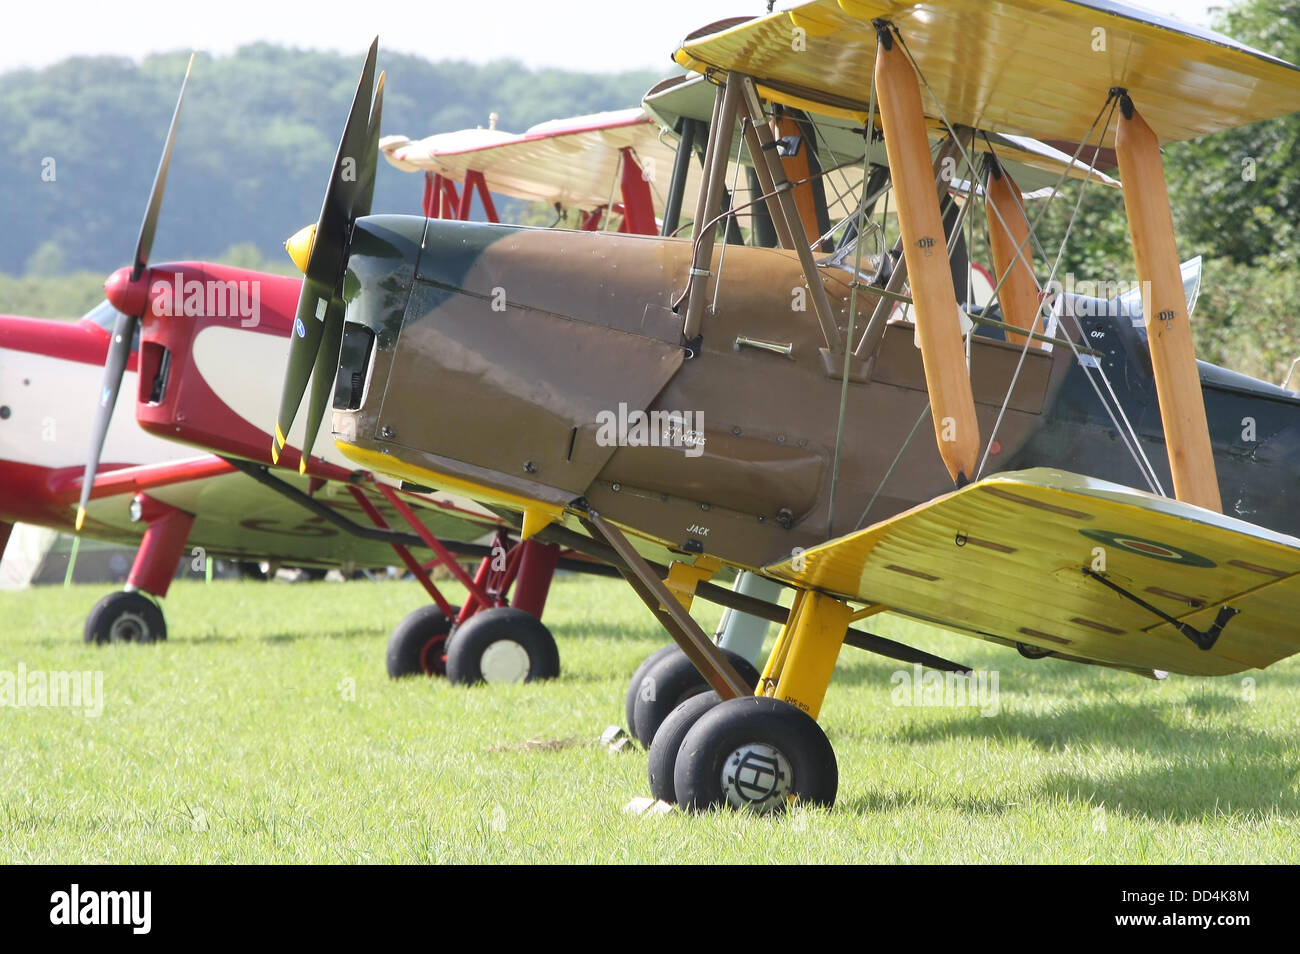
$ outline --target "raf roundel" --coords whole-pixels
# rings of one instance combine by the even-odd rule
[[[1193,552],[1168,544],[1133,536],[1110,531],[1085,529],[1079,531],[1085,536],[1100,543],[1150,558],[1202,568],[1212,568],[1217,565],[1207,558]]]

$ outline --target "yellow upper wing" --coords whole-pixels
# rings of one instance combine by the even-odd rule
[[[901,614],[966,631],[1129,667],[1215,675],[1262,667],[1300,651],[1300,540],[1169,499],[1069,473],[1038,469],[992,476],[866,529],[826,543],[765,570],[774,576],[846,598],[880,603]],[[1170,616],[1204,632],[1225,603],[1238,610],[1211,650],[1201,650],[1166,621],[1083,573],[1083,568],[1101,570],[1108,580]]]
[[[1242,46],[1225,37],[1108,0],[928,0],[816,0],[796,8],[686,40],[675,57],[681,65],[699,72],[736,70],[756,77],[766,97],[793,105],[822,104],[861,118],[867,113],[877,39],[872,19],[883,18],[895,23],[951,123],[1069,143],[1082,141],[1112,86],[1128,87],[1143,116],[1163,141],[1180,141],[1300,110],[1300,68]],[[934,111],[934,101],[924,95],[926,112]]]

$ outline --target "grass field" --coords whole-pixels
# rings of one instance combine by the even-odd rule
[[[564,673],[558,682],[465,690],[427,679],[388,680],[382,659],[388,630],[425,599],[414,583],[177,583],[165,603],[171,637],[163,646],[86,647],[79,638],[85,613],[107,587],[52,588],[0,594],[0,670],[103,670],[104,710],[97,718],[64,708],[0,708],[0,862],[1068,862],[1279,862],[1300,860],[1300,664],[1290,660],[1252,678],[1143,680],[1123,673],[1021,658],[1010,651],[880,617],[873,630],[999,673],[998,714],[985,718],[975,708],[895,706],[891,697],[893,662],[845,648],[821,718],[839,758],[841,778],[837,807],[767,819],[737,815],[630,817],[622,807],[648,790],[644,752],[611,754],[595,743],[605,726],[621,721],[626,680],[641,659],[665,640],[648,614],[620,582],[562,577],[554,586],[547,620],[559,639]],[[710,628],[718,613],[704,604],[699,617]]]

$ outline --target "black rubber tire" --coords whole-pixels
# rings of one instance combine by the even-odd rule
[[[560,670],[559,652],[553,636],[540,620],[523,610],[511,607],[497,607],[480,611],[456,629],[447,645],[447,679],[454,684],[470,685],[493,680],[483,672],[485,655],[497,644],[515,643],[526,653],[526,666],[522,680],[509,680],[529,682],[558,677]],[[500,645],[494,652],[511,651]]]
[[[802,805],[832,806],[838,786],[838,769],[832,746],[817,722],[790,703],[767,697],[741,697],[723,702],[703,714],[687,733],[679,749],[674,770],[674,789],[682,809],[699,812],[726,805],[751,809],[762,813],[785,810],[791,795]],[[770,756],[750,751],[747,756],[742,750],[757,743],[772,747],[788,764],[790,777],[777,782],[785,770],[772,766]],[[750,769],[743,776],[737,769]],[[724,769],[728,780],[724,787]]]
[[[84,629],[84,641],[88,644],[104,644],[118,642],[152,643],[167,639],[165,619],[161,609],[152,599],[137,591],[120,591],[109,594],[96,603],[87,616]]]
[[[412,675],[446,676],[446,644],[460,608],[453,608],[453,615],[450,619],[434,604],[428,604],[413,611],[401,620],[390,636],[386,653],[386,666],[389,677],[394,679]]]
[[[657,731],[649,749],[648,766],[648,778],[652,795],[657,799],[672,804],[676,803],[674,780],[674,769],[681,743],[699,718],[721,701],[716,691],[708,691],[692,696],[672,710]]]
[[[636,698],[641,689],[642,680],[650,668],[667,655],[675,651],[680,651],[675,644],[671,643],[656,650],[644,659],[635,671],[630,681],[625,697],[625,723],[629,732],[635,737],[634,726],[634,715]]]
[[[302,567],[300,570],[302,580],[308,582],[320,582],[325,580],[329,571],[327,568],[311,567]]]
[[[708,684],[683,651],[674,646],[673,651],[665,655],[646,671],[639,682],[642,687],[634,697],[632,728],[634,737],[648,749],[660,725],[672,710],[683,701],[708,689]],[[751,688],[757,685],[760,674],[749,661],[729,650],[722,650]]]

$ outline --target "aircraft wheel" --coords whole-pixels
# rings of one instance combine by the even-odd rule
[[[411,675],[446,676],[446,644],[456,617],[448,618],[434,603],[417,608],[402,619],[392,632],[387,646],[386,659],[387,672],[391,679]],[[460,608],[454,608],[456,614]]]
[[[682,741],[701,716],[719,703],[720,698],[715,690],[705,692],[692,696],[672,710],[659,727],[650,746],[648,762],[648,777],[652,795],[657,799],[671,804],[676,802],[676,793],[674,785],[674,768]]]
[[[464,684],[507,682],[526,682],[554,678],[559,675],[560,665],[558,649],[551,633],[540,620],[523,610],[511,607],[498,607],[480,611],[455,630],[447,645],[446,674],[451,683]]]
[[[675,644],[671,643],[658,649],[645,658],[635,671],[630,681],[625,698],[625,723],[629,731],[635,736],[634,724],[634,715],[636,699],[642,688],[644,677],[653,666],[667,655],[679,650]]]
[[[831,744],[815,720],[791,704],[768,697],[740,697],[720,703],[701,716],[682,741],[674,768],[674,785],[679,804],[686,810],[703,811],[722,806],[765,813],[783,811],[793,799],[804,805],[833,805],[838,785],[838,769]]]
[[[138,591],[120,591],[109,594],[96,603],[86,618],[83,640],[88,644],[101,644],[121,642],[152,643],[167,638],[165,619],[161,609],[154,601]]]
[[[649,748],[659,727],[668,715],[683,701],[708,689],[708,683],[681,649],[675,646],[646,671],[639,682],[640,687],[634,699],[632,727],[633,734],[643,747]],[[734,652],[722,650],[751,688],[757,685],[760,675],[753,665]]]

